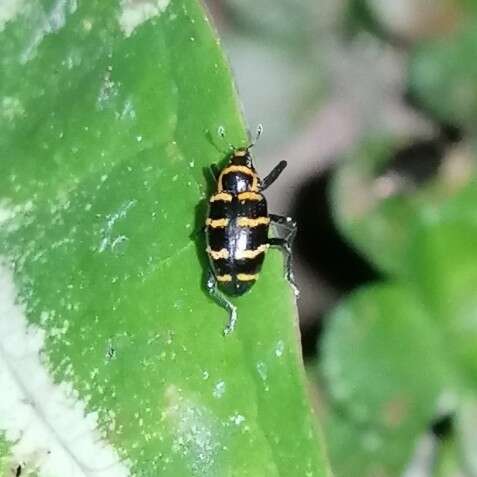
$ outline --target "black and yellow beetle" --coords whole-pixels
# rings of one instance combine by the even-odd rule
[[[217,182],[216,190],[209,200],[209,209],[205,227],[208,257],[211,267],[207,281],[207,289],[216,301],[229,312],[229,321],[223,333],[228,334],[234,329],[237,318],[237,311],[226,295],[240,296],[250,289],[257,279],[264,260],[267,249],[271,246],[281,247],[286,255],[286,277],[298,296],[291,267],[291,245],[296,232],[296,224],[289,218],[268,213],[266,200],[262,194],[279,176],[286,166],[286,161],[282,161],[262,180],[258,177],[250,151],[252,144],[244,148],[234,148],[230,155],[228,164],[220,171],[213,168],[214,176]],[[271,223],[280,224],[287,231],[286,238],[269,238],[269,227]]]

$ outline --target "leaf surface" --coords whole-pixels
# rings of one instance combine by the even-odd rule
[[[1,213],[0,253],[7,268],[13,271],[18,298],[30,329],[43,332],[42,363],[56,385],[70,389],[68,396],[84,404],[85,419],[95,416],[99,432],[134,476],[158,476],[327,475],[327,468],[307,395],[298,342],[292,293],[283,277],[283,259],[279,252],[271,251],[259,282],[249,294],[237,300],[239,320],[236,332],[225,339],[222,333],[227,313],[209,298],[202,287],[206,263],[201,228],[205,218],[205,200],[211,186],[207,168],[225,159],[227,147],[215,132],[220,125],[227,131],[227,141],[240,146],[248,142],[228,67],[202,8],[194,1],[143,1],[34,1],[5,24],[0,41],[2,72],[1,96],[8,107],[1,114],[0,154],[4,173],[0,174]],[[27,386],[27,398],[42,403],[49,397]],[[13,362],[13,355],[6,354],[6,363]],[[74,456],[73,443],[65,450]],[[83,470],[94,463],[80,462]],[[14,455],[19,443],[11,442]],[[39,476],[45,470],[39,462]]]

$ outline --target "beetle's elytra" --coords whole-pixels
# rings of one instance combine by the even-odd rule
[[[206,226],[207,251],[211,268],[207,283],[208,290],[218,303],[229,311],[229,321],[225,330],[226,334],[233,330],[236,320],[236,307],[227,299],[226,295],[237,296],[244,294],[256,281],[263,263],[267,249],[271,246],[281,246],[287,254],[286,269],[288,279],[296,292],[291,269],[291,243],[296,231],[296,226],[290,218],[268,214],[266,199],[261,193],[275,181],[287,165],[285,161],[281,161],[262,182],[258,176],[254,167],[250,147],[234,149],[225,168],[219,173],[213,172],[217,182],[216,190],[209,200],[209,209]],[[287,238],[269,238],[269,228],[271,222],[283,225],[287,230]]]

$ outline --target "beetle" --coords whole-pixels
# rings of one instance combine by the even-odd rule
[[[258,176],[250,150],[254,143],[246,147],[234,148],[229,156],[228,164],[220,171],[213,165],[212,170],[216,183],[216,189],[209,199],[209,207],[205,227],[207,251],[210,265],[206,286],[209,293],[216,302],[228,311],[229,319],[224,331],[226,335],[233,331],[237,320],[237,310],[227,296],[241,296],[250,289],[257,280],[268,248],[272,246],[280,247],[285,252],[285,275],[298,297],[298,293],[291,266],[291,245],[296,234],[296,224],[291,218],[268,213],[267,204],[262,192],[275,182],[288,164],[285,160],[280,161],[262,181]],[[280,224],[287,232],[285,238],[269,237],[270,224]]]

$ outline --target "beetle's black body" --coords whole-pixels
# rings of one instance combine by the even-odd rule
[[[247,201],[242,201],[235,195],[230,203],[212,203],[210,209],[210,218],[229,217],[229,222],[227,226],[219,228],[207,227],[207,239],[209,250],[225,250],[229,253],[227,258],[213,259],[209,253],[212,268],[222,290],[229,295],[242,295],[255,283],[263,263],[266,250],[268,246],[268,235],[269,221],[266,202],[264,198],[257,204]],[[239,221],[241,217],[250,218],[263,218],[267,221],[253,227],[240,225]],[[250,255],[247,258],[247,251]]]
[[[274,182],[286,166],[286,161],[280,162],[264,180],[260,180],[255,170],[249,148],[234,150],[230,157],[229,164],[218,174],[216,191],[209,200],[209,211],[206,223],[207,250],[212,272],[209,276],[207,285],[210,292],[220,304],[229,310],[230,318],[226,333],[232,331],[236,318],[236,309],[218,289],[229,295],[238,296],[250,289],[257,279],[264,260],[267,249],[272,245],[282,246],[290,255],[290,244],[295,232],[295,226],[291,219],[268,214],[266,199],[260,192]],[[268,238],[270,222],[278,222],[289,229],[288,239]],[[287,261],[287,277],[294,286],[290,265],[290,257]]]
[[[210,202],[208,219],[206,223],[208,252],[211,264],[220,289],[229,295],[243,295],[255,282],[263,262],[265,253],[268,246],[268,229],[270,220],[268,214],[266,201],[263,195],[259,193],[259,182],[256,172],[253,168],[248,150],[239,150],[234,153],[228,166],[223,169],[218,178],[217,192],[211,197]]]

